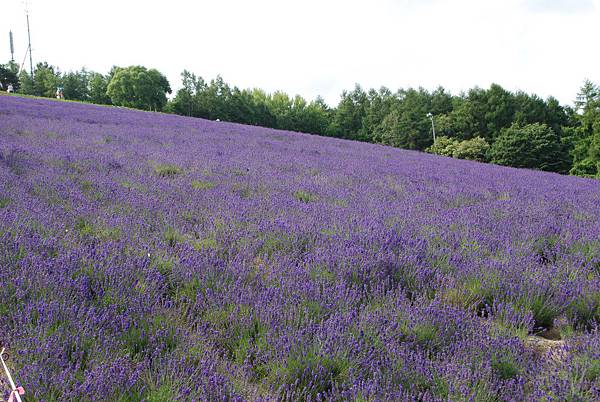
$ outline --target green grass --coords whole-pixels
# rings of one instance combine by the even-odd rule
[[[171,228],[167,228],[163,235],[163,239],[167,244],[170,247],[174,247],[179,243],[183,242],[184,241],[184,237],[178,232],[175,229]]]
[[[536,294],[524,295],[517,301],[517,305],[532,312],[536,328],[552,328],[554,321],[562,312],[562,308],[560,308],[552,298],[551,292],[546,291],[542,293]]]
[[[287,359],[279,365],[271,370],[270,382],[274,384],[279,384],[283,383],[293,387],[296,392],[294,396],[299,400],[314,400],[318,394],[322,395],[329,391],[337,384],[344,384],[348,379],[349,370],[352,368],[352,363],[346,356],[340,355],[331,355],[323,353],[314,348],[316,350],[310,350],[305,353],[293,353],[287,357]]]
[[[7,197],[0,197],[0,209],[7,207],[11,202],[11,199]]]
[[[163,276],[167,276],[171,275],[176,261],[174,258],[170,258],[158,256],[153,259],[152,266],[158,270]]]
[[[596,358],[594,359],[590,359],[588,363],[588,367],[587,367],[585,372],[584,377],[588,382],[593,383],[599,380],[600,380],[600,358]]]
[[[585,293],[587,294],[581,296],[571,303],[571,304],[568,308],[568,314],[574,323],[575,327],[578,329],[591,330],[595,324],[600,324],[600,291]]]
[[[438,347],[440,343],[438,335],[438,328],[434,324],[426,323],[421,323],[416,325],[413,329],[413,334],[416,342],[419,346],[428,351],[435,351]]]
[[[134,190],[142,192],[146,192],[147,190],[144,186],[138,183],[134,183],[129,181],[121,181],[120,184],[125,188],[129,190]]]
[[[304,203],[308,203],[316,201],[318,198],[317,196],[306,191],[302,190],[298,190],[294,192],[294,198],[299,201]]]
[[[200,239],[195,242],[194,241],[193,247],[196,251],[213,250],[219,249],[218,248],[219,244],[215,237],[205,237],[207,238]]]
[[[207,190],[211,189],[215,187],[215,184],[211,182],[199,180],[193,180],[191,184],[193,189],[196,190]]]
[[[160,177],[165,178],[172,178],[183,172],[183,170],[179,167],[175,165],[169,164],[159,164],[154,167],[154,173]]]
[[[503,380],[507,380],[515,378],[521,374],[522,369],[518,363],[511,356],[505,355],[493,355],[491,364],[492,370],[496,376]]]
[[[74,226],[75,231],[79,233],[81,236],[86,237],[95,238],[102,241],[115,241],[120,238],[121,232],[119,228],[102,227],[98,225],[93,224],[84,218],[78,218]]]
[[[393,375],[395,381],[402,385],[403,389],[411,390],[416,393],[420,394],[425,393],[429,393],[442,400],[449,400],[449,387],[447,382],[439,376],[434,374],[431,378],[420,372],[415,367],[410,367],[401,361],[397,368],[398,371]]]
[[[310,267],[309,272],[310,279],[314,281],[321,281],[327,283],[333,283],[336,278],[336,274],[325,266],[321,265],[317,265]]]

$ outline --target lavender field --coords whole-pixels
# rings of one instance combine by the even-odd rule
[[[241,125],[65,102],[0,96],[0,338],[10,354],[9,365],[19,384],[26,388],[25,401],[310,400],[594,401],[600,398],[600,181],[480,164],[380,146]]]

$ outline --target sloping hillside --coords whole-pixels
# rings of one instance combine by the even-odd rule
[[[380,146],[247,126],[97,106],[2,96],[0,102],[0,337],[11,354],[10,366],[29,400],[257,400],[494,400],[595,399],[600,396],[600,337],[595,329],[600,315],[600,182],[455,160]],[[535,333],[556,339],[546,342]]]

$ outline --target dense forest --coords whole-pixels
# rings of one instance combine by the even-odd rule
[[[521,91],[514,93],[494,84],[486,89],[476,87],[457,95],[450,94],[442,86],[432,91],[421,88],[400,89],[395,92],[387,88],[365,90],[359,86],[343,92],[336,107],[329,107],[322,98],[309,101],[297,95],[292,97],[283,92],[267,93],[260,89],[242,89],[228,84],[219,76],[209,81],[186,70],[181,75],[183,84],[170,101],[166,95],[172,92],[168,79],[158,71],[140,66],[113,67],[107,75],[85,70],[64,73],[48,63],[38,63],[32,76],[11,62],[0,67],[0,81],[5,89],[10,83],[18,93],[54,98],[57,88],[62,88],[64,99],[158,111],[215,120],[228,121],[369,142],[516,167],[529,168],[588,177],[600,178],[600,87],[591,81],[585,81],[573,106],[562,105],[553,97],[545,99]]]

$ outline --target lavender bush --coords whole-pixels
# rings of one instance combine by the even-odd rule
[[[121,109],[0,96],[0,335],[12,355],[9,363],[19,383],[27,389],[26,401],[305,400],[455,400],[459,401],[596,400],[600,397],[600,182],[591,180],[493,166],[366,144],[253,127]],[[564,338],[559,349],[543,354],[526,342],[534,333],[555,330]]]

